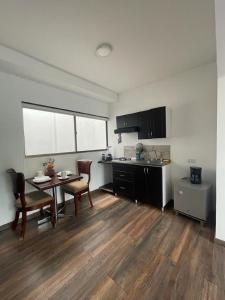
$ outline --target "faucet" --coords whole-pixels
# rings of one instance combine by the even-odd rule
[[[158,160],[157,152],[156,149],[153,149],[149,152],[154,152],[155,156],[155,160]],[[152,160],[151,155],[149,155],[150,157],[150,161],[154,160],[153,159]]]
[[[154,149],[151,151],[155,153],[156,160],[158,160],[157,152],[156,149]]]

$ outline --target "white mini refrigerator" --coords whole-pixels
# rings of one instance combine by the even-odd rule
[[[202,222],[206,222],[207,221],[211,205],[211,184],[206,183],[198,184],[192,184],[189,179],[184,178],[179,180],[175,182],[174,187],[174,208],[176,212],[189,216],[198,220]]]

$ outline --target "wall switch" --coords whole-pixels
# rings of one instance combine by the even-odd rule
[[[196,159],[189,159],[187,160],[189,164],[195,164],[196,163]]]

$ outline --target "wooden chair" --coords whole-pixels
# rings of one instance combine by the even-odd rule
[[[65,193],[69,194],[73,196],[74,196],[75,216],[77,216],[79,207],[79,202],[81,199],[82,194],[87,193],[88,193],[89,203],[90,201],[90,206],[93,207],[93,205],[89,188],[89,185],[91,177],[91,167],[92,161],[90,160],[79,160],[77,161],[78,173],[79,175],[84,174],[88,175],[88,181],[84,180],[76,181],[69,183],[66,184],[61,187],[63,203],[63,204],[65,208]]]
[[[53,228],[55,225],[55,209],[54,198],[50,195],[42,191],[36,191],[25,194],[25,179],[23,173],[18,173],[13,169],[8,169],[7,172],[10,176],[13,184],[13,191],[16,201],[16,207],[15,220],[13,221],[11,226],[13,230],[16,230],[19,218],[20,213],[22,213],[22,217],[21,230],[20,236],[24,239],[26,229],[27,217],[27,212],[39,209],[43,212],[43,207],[50,205],[51,217],[51,221]]]

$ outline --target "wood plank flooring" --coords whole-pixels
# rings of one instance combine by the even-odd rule
[[[8,230],[0,233],[0,299],[107,299],[139,299],[189,299],[187,300],[202,299],[218,300],[225,299],[225,247],[214,243],[214,231],[209,227],[201,227],[199,223],[195,221],[182,216],[176,216],[171,210],[167,210],[163,213],[156,208],[145,205],[137,205],[125,199],[115,197],[105,193],[97,193],[94,197],[94,209],[89,209],[87,199],[83,198],[80,213],[77,218],[68,216],[58,222],[57,227],[53,230],[49,224],[44,224],[38,227],[35,219],[28,223],[26,241],[18,241],[18,234]],[[67,209],[67,214],[73,213],[73,205],[68,204]]]

